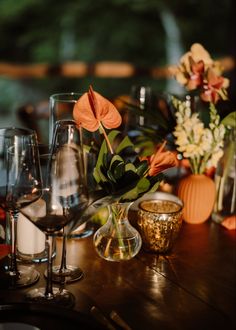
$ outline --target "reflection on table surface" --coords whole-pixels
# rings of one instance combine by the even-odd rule
[[[76,296],[76,303],[74,309],[86,315],[90,315],[91,306],[97,306],[107,318],[113,309],[123,318],[132,329],[224,329],[222,328],[233,329],[236,324],[235,308],[236,300],[236,231],[230,231],[215,223],[209,221],[200,225],[183,224],[177,241],[171,253],[167,255],[158,255],[142,251],[132,260],[121,263],[109,262],[100,258],[95,251],[91,237],[80,239],[70,239],[68,245],[68,263],[73,262],[82,268],[84,272],[84,278],[77,282],[67,285],[69,290]],[[25,292],[30,288],[8,291],[1,287],[0,294],[1,304],[16,302],[22,302]],[[45,280],[43,276],[46,264],[34,265],[41,272],[41,277],[35,287],[42,285]],[[61,238],[57,238],[57,252],[56,263],[60,261]],[[1,268],[5,260],[1,259]]]

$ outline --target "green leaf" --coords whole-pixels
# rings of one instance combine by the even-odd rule
[[[124,164],[124,161],[122,157],[118,155],[114,155],[112,158],[110,165],[110,169],[114,166],[118,164],[117,163],[123,162]],[[115,165],[114,164],[115,162]]]
[[[125,171],[128,172],[126,171],[131,171],[135,173],[136,173],[136,167],[131,163],[127,163],[125,166]]]
[[[113,130],[109,132],[108,137],[109,140],[112,145],[116,137],[120,134],[121,134],[120,131],[116,130]]]
[[[140,176],[144,174],[148,168],[148,164],[147,161],[141,161],[138,165],[136,169],[137,174]]]
[[[105,138],[101,146],[98,156],[98,158],[97,162],[96,167],[100,167],[103,163],[104,159],[104,155],[106,155],[108,153],[107,144],[105,140]],[[108,135],[108,138],[111,144],[112,144],[114,140],[120,132],[116,130],[112,130]]]
[[[134,200],[138,198],[140,194],[142,194],[147,191],[148,191],[149,187],[150,187],[150,183],[148,179],[144,177],[140,179],[135,187],[122,195],[121,199],[124,200]]]
[[[116,179],[111,170],[107,170],[107,174],[108,178],[109,179],[113,182],[116,183]]]
[[[150,192],[156,192],[159,187],[160,183],[160,181],[159,181],[155,183],[149,191]]]
[[[109,167],[109,163],[108,154],[106,153],[104,154],[103,155],[103,159],[102,166],[99,167],[102,168],[100,167],[108,168]]]
[[[99,183],[100,181],[100,177],[99,172],[95,166],[93,173],[93,176],[96,182]]]
[[[116,153],[118,154],[123,150],[128,147],[132,147],[134,146],[129,137],[127,135],[120,143],[116,149]]]
[[[225,117],[221,122],[224,126],[236,127],[236,111],[235,111],[233,112],[232,112]]]
[[[112,170],[113,173],[117,181],[118,180],[124,175],[125,171],[125,166],[124,162],[115,162],[117,163],[113,163]]]
[[[102,172],[101,169],[103,167],[99,168],[98,167],[94,168],[94,170],[93,175],[97,183],[108,181],[106,177]]]
[[[137,185],[138,190],[140,191],[138,192],[144,192],[148,190],[150,186],[150,182],[149,181],[146,177],[142,177],[139,181]]]

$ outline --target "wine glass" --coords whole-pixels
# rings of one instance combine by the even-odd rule
[[[63,92],[61,93],[57,93],[50,96],[49,101],[49,144],[51,144],[54,130],[56,122],[60,120],[73,120],[73,109],[75,104],[81,96],[82,94],[75,92]],[[88,237],[93,233],[93,229],[90,227],[88,222],[87,222],[77,228],[75,228],[75,232],[71,233],[70,236],[77,239],[82,238]],[[80,136],[81,141],[86,142],[91,140],[91,133],[85,130],[81,130],[81,138]]]
[[[83,192],[83,204],[78,205],[81,211],[85,210],[88,204],[88,193],[84,160],[83,146],[81,140],[81,132],[76,126],[75,122],[71,120],[61,120],[56,123],[54,134],[54,139],[53,144],[58,148],[69,146],[73,147],[79,152],[81,157],[80,168],[78,169],[76,162],[73,166],[73,162],[78,160],[70,157],[70,165],[71,169],[70,174],[73,178],[73,181],[77,181],[79,176],[81,188]],[[77,219],[63,228],[63,232],[62,251],[61,264],[53,267],[53,282],[72,282],[80,279],[83,275],[83,271],[78,267],[74,265],[67,265],[66,260],[66,256],[67,238],[68,234],[72,232],[76,228],[82,224],[85,220],[78,214]],[[68,191],[66,187],[61,192],[65,198],[68,194]],[[74,188],[75,192],[77,188],[75,184]],[[70,189],[74,189],[71,186]]]
[[[64,227],[69,224],[73,227],[84,210],[87,206],[87,195],[84,187],[83,166],[83,157],[80,143],[75,143],[75,129],[78,133],[75,123],[72,121],[66,121],[62,123],[58,123],[55,128],[55,134],[48,159],[46,169],[43,165],[43,159],[41,156],[41,161],[43,181],[42,195],[39,200],[25,208],[21,209],[22,213],[40,229],[46,234],[46,242],[48,254],[47,273],[47,279],[46,288],[42,287],[31,290],[27,293],[27,299],[34,302],[55,303],[65,307],[71,307],[74,303],[74,297],[70,292],[63,288],[52,287],[52,250],[53,240],[56,234]],[[61,128],[64,124],[67,128],[67,130]]]
[[[66,92],[62,93],[59,93],[51,95],[49,99],[49,143],[51,144],[52,142],[54,130],[55,125],[57,121],[62,120],[72,120],[73,118],[73,109],[75,104],[81,95],[81,94],[74,92]]]
[[[17,221],[20,208],[32,203],[40,197],[41,189],[41,178],[37,145],[37,138],[35,132],[29,129],[13,128],[9,127],[7,128],[0,128],[0,206],[5,210],[10,221],[10,233],[11,249],[9,266],[6,266],[5,279],[7,283],[3,280],[4,287],[15,288],[26,286],[35,283],[39,278],[39,273],[34,268],[21,265],[18,265],[16,259]]]

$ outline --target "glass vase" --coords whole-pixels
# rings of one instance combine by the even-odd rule
[[[217,166],[215,177],[215,181],[217,193],[214,209],[212,214],[212,218],[215,222],[220,223],[226,218],[232,216],[236,214],[236,149],[235,147],[236,129],[230,129],[225,138],[224,153]]]
[[[99,256],[109,261],[118,261],[128,260],[134,257],[139,251],[141,247],[142,243],[141,237],[139,233],[135,228],[130,225],[128,218],[128,211],[131,203],[114,203],[108,206],[109,212],[109,216],[107,222],[103,226],[98,229],[94,235],[94,242],[95,248]]]

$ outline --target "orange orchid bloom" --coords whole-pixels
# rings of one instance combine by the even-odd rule
[[[194,61],[192,57],[190,57],[189,60],[191,69],[191,73],[189,75],[189,80],[188,80],[186,85],[189,90],[193,90],[202,85],[203,81],[204,67],[204,62],[201,60],[197,62]]]
[[[73,111],[73,117],[77,124],[77,126],[81,126],[91,132],[95,131],[102,125],[106,128],[111,129],[120,126],[122,120],[121,116],[115,106],[108,100],[93,90],[92,86],[90,86],[89,91],[81,96],[75,105]]]
[[[207,79],[205,83],[204,81],[203,89],[204,89],[201,95],[202,100],[209,102],[213,102],[215,104],[221,97],[222,99],[222,92],[221,92],[224,87],[227,86],[227,79],[226,79],[221,76],[217,76],[214,72],[213,70],[209,69],[207,73]]]
[[[188,91],[192,91],[197,90],[200,92],[200,97],[203,101],[210,102],[216,104],[219,99],[226,100],[227,98],[227,93],[226,89],[229,85],[229,80],[221,76],[223,68],[219,61],[214,61],[209,54],[202,45],[198,43],[194,43],[191,47],[189,51],[182,56],[180,60],[180,63],[177,68],[171,70],[176,79],[181,85],[185,86]]]
[[[156,153],[150,156],[140,158],[142,159],[140,160],[145,160],[147,161],[149,165],[149,169],[148,174],[150,176],[155,176],[159,173],[171,167],[177,166],[178,164],[177,160],[173,152],[167,151],[163,151],[164,148],[166,144],[166,140],[157,151]]]

